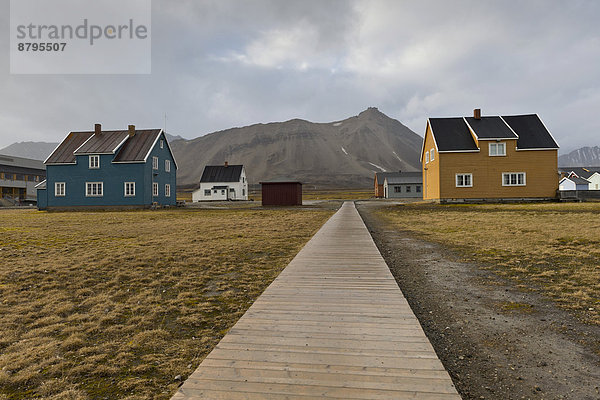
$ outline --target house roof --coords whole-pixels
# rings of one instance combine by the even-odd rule
[[[205,166],[200,182],[235,182],[239,181],[243,167],[243,165],[229,165],[227,166],[221,165],[217,166]]]
[[[95,133],[93,132],[70,132],[44,162],[44,164],[52,164],[75,163],[76,159],[74,152],[87,140]]]
[[[527,115],[501,116],[487,116],[477,120],[473,117],[429,118],[429,122],[438,151],[442,152],[463,151],[476,151],[478,148],[468,128],[469,125],[479,140],[494,139],[517,139],[517,149],[521,150],[544,149],[558,149],[558,145],[537,114],[529,114]]]
[[[579,177],[586,178],[586,179],[590,177],[595,173],[599,173],[600,175],[600,167],[571,167],[567,168],[560,168],[559,170],[568,174],[574,173],[575,175]]]
[[[505,116],[502,117],[511,127],[517,134],[519,137],[517,144],[517,149],[558,149],[560,145],[558,145],[537,114]]]
[[[42,161],[33,159],[25,158],[9,155],[0,154],[0,165],[21,168],[44,170],[46,169]]]
[[[384,179],[390,184],[395,184],[418,183],[422,183],[422,172],[403,172],[391,174]]]
[[[494,139],[517,139],[518,137],[504,121],[500,117],[487,116],[476,119],[473,117],[466,117],[465,119],[467,123],[475,133],[479,140]]]
[[[577,185],[581,185],[582,184],[586,185],[590,183],[590,181],[586,179],[574,176],[570,176],[572,177],[563,177],[565,178],[561,179],[561,183],[564,180],[569,180],[573,182]]]
[[[124,130],[102,131],[101,135],[96,135],[94,131],[78,132],[70,132],[67,136],[57,147],[46,160],[44,164],[54,164],[75,163],[76,159],[76,155],[95,154],[116,154],[113,160],[115,162],[144,162],[157,140],[161,133],[161,129],[150,129],[146,130],[135,130],[135,136],[129,136],[129,130]]]
[[[429,118],[429,121],[434,138],[438,151],[477,151],[478,148],[463,118],[461,117],[455,117],[453,118]]]

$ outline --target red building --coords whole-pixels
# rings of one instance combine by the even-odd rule
[[[265,206],[278,205],[285,206],[302,205],[302,182],[286,181],[288,182],[261,182],[262,190],[262,205]]]

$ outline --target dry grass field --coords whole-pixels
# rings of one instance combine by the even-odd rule
[[[275,210],[201,210],[47,213],[30,210],[0,210],[0,399],[26,399],[37,398],[60,399],[168,399],[180,384],[175,378],[185,379],[243,313],[333,212],[332,210],[279,209]]]
[[[600,325],[600,203],[576,203],[564,204],[553,203],[549,204],[459,205],[439,205],[423,204],[403,205],[384,209],[379,211],[400,229],[415,232],[429,240],[449,245],[458,251],[465,259],[480,262],[500,275],[514,280],[520,288],[538,290],[550,297],[588,323]]]

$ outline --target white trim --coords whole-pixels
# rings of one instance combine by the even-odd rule
[[[429,151],[427,151],[429,150],[425,151],[425,164],[428,164],[430,160],[429,159]]]
[[[495,142],[491,143],[488,143],[488,156],[491,157],[505,157],[506,155],[506,143],[502,142]],[[503,154],[499,154],[497,153],[498,151],[498,145],[502,145],[502,146],[504,150]],[[492,145],[496,146],[496,152],[497,154],[491,154],[491,151]]]
[[[429,150],[430,154],[430,162],[433,162],[435,159],[434,154],[435,156],[435,152],[434,148],[432,148]]]
[[[526,176],[526,172],[502,172],[501,176],[501,180],[502,186],[506,187],[525,186],[526,186],[526,180],[527,182]],[[512,175],[513,174],[517,174],[515,175],[523,174],[523,183],[521,184],[506,184],[504,183],[504,179],[505,175],[509,175],[509,181],[510,179],[510,175]],[[518,178],[517,176],[517,180],[518,182]]]
[[[66,182],[55,182],[55,187],[54,196],[57,197],[65,197],[66,195]],[[62,194],[58,194],[59,190],[58,192],[59,185],[62,185]]]
[[[113,149],[111,154],[115,154],[118,148],[119,149],[129,138],[129,133],[127,132],[124,139]]]
[[[45,184],[47,180],[45,179],[39,183],[38,184],[33,187],[36,188],[37,188],[43,184]]]
[[[517,138],[518,140],[519,136],[512,128],[503,118],[501,115],[499,115],[500,119],[504,122],[515,135]]]
[[[476,149],[478,150],[452,150],[438,151],[438,153],[457,153],[474,152],[480,152],[480,149]]]
[[[162,132],[163,132],[162,129],[161,129],[158,134],[154,141],[150,147],[148,152],[144,158],[144,162],[147,162],[147,160],[150,154],[156,145],[157,142],[161,136]]]
[[[158,182],[152,182],[152,197],[159,197]],[[157,190],[154,190],[155,189]]]
[[[58,143],[58,144],[50,154],[44,161],[43,164],[46,164],[47,161],[61,145],[68,137],[72,132],[69,132],[63,139],[63,140]]]
[[[85,197],[103,197],[104,192],[103,187],[103,181],[99,181],[95,182],[86,182],[85,185]],[[97,192],[101,192],[101,194],[88,194],[88,185],[92,185],[94,184],[98,185],[96,186]]]
[[[433,129],[430,123],[430,119],[428,117],[426,127],[425,136],[423,139],[420,157],[420,160],[419,160],[422,164],[423,158],[423,154],[424,148],[427,132],[427,127],[428,125],[432,134],[432,137],[436,151],[439,153],[438,146],[435,137],[435,133],[434,135]]]
[[[538,114],[536,112],[536,116],[540,121],[544,127],[550,135],[554,142],[556,143],[557,147],[552,149],[556,149],[560,148],[560,146],[554,137],[551,132],[547,127],[544,122]]]
[[[523,148],[525,149],[516,148],[516,151],[530,151],[549,150],[557,150],[560,148],[558,147],[555,147],[551,148]]]
[[[496,141],[513,140],[518,140],[518,138],[482,138],[477,140],[482,141]]]
[[[130,181],[128,182],[124,182],[124,197],[135,197],[136,195],[136,186],[135,181]],[[132,184],[133,186],[132,194],[127,194],[127,186],[128,184]]]
[[[152,170],[154,170],[158,171],[159,169],[159,157],[157,156],[153,156],[152,161]],[[156,166],[154,165],[156,164]],[[155,162],[156,160],[156,163]]]
[[[133,163],[145,163],[145,161],[141,160],[136,160],[134,161],[113,161],[110,163],[116,163],[114,164],[122,163],[126,164]]]
[[[478,142],[480,140],[478,136],[468,122],[467,123],[466,117],[462,117],[463,120],[467,126],[471,133],[475,138]]]
[[[170,184],[165,184],[165,197],[171,197]]]
[[[473,174],[471,173],[455,173],[455,187],[460,188],[473,187]],[[459,175],[464,176],[470,176],[470,184],[468,185],[458,185],[458,179],[457,179]]]
[[[166,159],[164,160],[165,162],[165,172],[170,172],[171,170],[171,163],[170,159]]]
[[[92,154],[88,155],[88,169],[100,169],[100,155],[98,154]],[[92,166],[92,159],[97,159],[97,166]]]
[[[71,162],[73,163],[49,163],[45,165],[74,165],[78,164],[75,162]]]
[[[77,148],[72,152],[74,153],[72,154],[77,155],[79,149],[85,145],[91,138],[95,136],[95,133],[93,132],[91,132],[91,135]],[[85,154],[84,152],[83,154]]]

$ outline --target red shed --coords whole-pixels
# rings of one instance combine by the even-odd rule
[[[289,181],[281,182],[278,181],[274,182],[260,182],[262,187],[262,206],[279,205],[287,206],[292,205],[302,205],[302,182]]]

